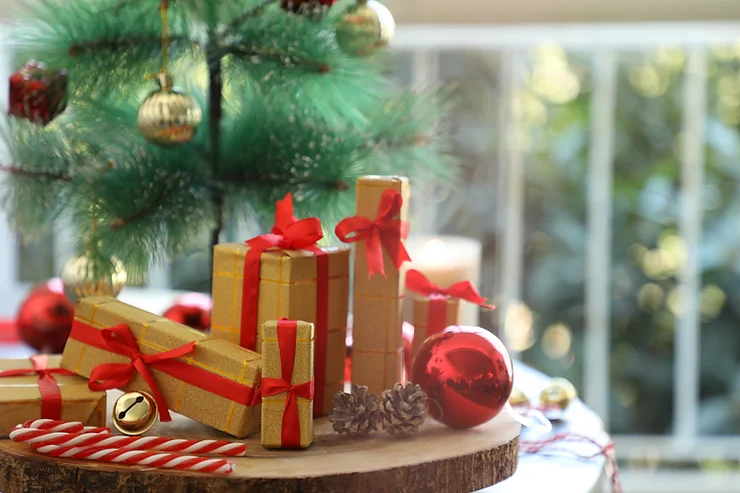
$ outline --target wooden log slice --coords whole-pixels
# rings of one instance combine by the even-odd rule
[[[65,459],[54,459],[34,452],[29,446],[0,439],[0,492],[11,493],[257,493],[326,493],[471,492],[500,482],[514,474],[517,465],[519,426],[505,414],[486,424],[470,430],[454,430],[429,420],[416,435],[408,438],[396,438],[380,432],[360,439],[335,434],[326,417],[316,421],[316,439],[312,447],[303,451],[264,450],[260,445],[258,437],[245,440],[249,445],[246,457],[234,458],[236,469],[232,475],[221,476]],[[177,437],[226,437],[186,418],[176,417],[172,423],[158,425],[149,433]]]

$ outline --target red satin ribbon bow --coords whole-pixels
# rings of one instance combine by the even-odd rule
[[[272,228],[270,234],[260,235],[245,242],[253,250],[260,250],[260,254],[268,249],[274,247],[287,250],[298,250],[316,244],[323,236],[319,218],[306,218],[300,220],[293,216],[293,202],[291,194],[287,194],[285,198],[276,203],[275,223]]]
[[[4,377],[27,376],[38,375],[38,384],[41,397],[41,418],[57,420],[61,420],[62,402],[62,398],[61,391],[54,375],[74,375],[74,373],[61,368],[48,368],[48,355],[37,355],[29,358],[33,366],[31,369],[12,369],[0,371],[0,378]]]
[[[386,276],[383,258],[383,247],[388,254],[397,271],[405,260],[409,262],[410,258],[402,242],[408,234],[408,222],[393,218],[400,213],[403,202],[401,194],[395,190],[386,190],[382,196],[375,220],[360,216],[347,217],[339,223],[335,229],[336,234],[340,240],[346,243],[365,241],[365,249],[368,268],[368,276],[371,277],[377,273]]]
[[[412,269],[407,272],[406,277],[406,288],[423,296],[429,296],[438,295],[465,300],[485,308],[493,309],[492,305],[485,303],[487,299],[481,296],[473,284],[469,281],[462,281],[452,285],[447,288],[443,288],[433,283],[419,271]]]
[[[290,250],[306,249],[315,245],[323,236],[320,221],[316,218],[296,219],[293,215],[293,203],[291,194],[287,194],[283,200],[277,202],[275,218],[275,223],[270,234],[260,235],[245,242],[250,248],[246,255],[244,267],[240,340],[240,346],[252,350],[256,350],[256,341],[258,317],[258,304],[261,254],[271,248]]]
[[[281,443],[283,448],[300,448],[300,422],[297,398],[310,399],[314,398],[314,379],[294,386],[291,382],[293,374],[297,336],[297,321],[281,319],[278,323],[277,330],[281,364],[281,372],[282,378],[262,378],[262,396],[271,396],[287,392],[285,407],[282,420]]]
[[[104,347],[102,349],[131,358],[129,363],[105,363],[98,366],[91,372],[88,387],[92,390],[108,390],[125,387],[138,371],[149,387],[157,405],[161,421],[166,422],[171,421],[169,410],[156,382],[148,367],[167,360],[172,360],[190,353],[194,351],[196,343],[192,342],[171,350],[152,355],[142,354],[139,350],[137,342],[128,326],[124,323],[100,331]]]

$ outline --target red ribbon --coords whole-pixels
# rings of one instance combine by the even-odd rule
[[[314,398],[314,379],[294,386],[291,382],[293,375],[297,337],[297,321],[281,319],[277,326],[277,332],[280,355],[282,378],[262,378],[262,396],[271,396],[287,392],[285,407],[282,420],[281,443],[283,448],[300,448],[300,423],[297,398],[310,399]]]
[[[242,307],[240,331],[240,346],[252,350],[256,350],[261,254],[272,248],[283,250],[309,250],[317,256],[317,277],[315,371],[315,377],[318,382],[314,412],[317,417],[323,414],[328,336],[329,278],[329,260],[327,254],[315,245],[323,236],[319,219],[315,218],[297,219],[294,215],[292,195],[288,193],[284,199],[276,202],[275,222],[270,234],[261,235],[245,242],[250,247],[245,258],[242,295]]]
[[[403,202],[401,194],[395,190],[385,190],[382,196],[375,220],[360,216],[354,216],[346,218],[337,225],[335,232],[341,241],[348,243],[364,241],[369,278],[378,273],[386,276],[383,257],[383,248],[387,252],[397,271],[405,260],[409,262],[410,258],[402,242],[408,234],[409,222],[394,218],[400,213]]]
[[[130,358],[130,363],[106,363],[96,366],[91,373],[88,386],[92,390],[107,390],[125,387],[138,371],[151,391],[157,405],[161,422],[171,421],[168,407],[150,370],[155,369],[188,384],[246,406],[252,406],[258,403],[259,397],[255,389],[244,384],[236,382],[198,367],[175,359],[194,352],[197,342],[192,342],[176,348],[156,354],[147,355],[140,352],[136,340],[128,326],[123,323],[111,328],[99,330],[76,319],[69,337],[81,343]]]
[[[0,371],[0,378],[4,377],[27,376],[38,375],[38,385],[41,397],[41,418],[45,419],[60,420],[62,408],[62,396],[58,383],[54,377],[54,374],[63,375],[74,375],[74,373],[61,368],[48,368],[48,355],[37,355],[29,358],[32,364],[33,368],[29,369],[12,369]]]
[[[411,268],[406,275],[406,286],[409,290],[429,298],[427,337],[440,332],[446,327],[447,313],[447,298],[462,299],[488,309],[493,309],[492,305],[486,303],[486,298],[482,297],[471,281],[462,281],[452,285],[447,288],[443,288],[433,283],[423,274]]]

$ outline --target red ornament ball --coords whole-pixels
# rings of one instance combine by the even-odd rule
[[[210,328],[211,320],[212,301],[209,296],[201,293],[188,293],[179,297],[174,305],[167,310],[163,315],[164,317],[187,326],[198,330],[205,331]]]
[[[428,338],[420,348],[414,360],[412,372],[412,382],[419,385],[428,394],[429,414],[436,420],[453,428],[470,428],[487,422],[499,414],[509,400],[513,387],[513,370],[511,358],[500,339],[482,328],[466,326],[453,326]]]
[[[412,363],[413,363],[413,346],[415,330],[413,325],[407,322],[403,322],[402,328],[404,365],[404,371],[406,376],[406,380],[410,379]]]
[[[44,285],[34,289],[24,301],[19,310],[16,322],[21,340],[39,352],[51,354],[58,354],[62,352],[70,333],[74,316],[74,307],[63,293],[57,292]]]

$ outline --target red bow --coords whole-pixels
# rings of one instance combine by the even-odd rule
[[[469,281],[462,281],[452,285],[447,288],[442,288],[432,282],[419,271],[412,269],[407,272],[406,277],[406,287],[410,290],[424,296],[440,295],[465,300],[488,309],[493,309],[493,305],[485,304],[486,298],[481,296],[473,284]]]
[[[377,273],[387,276],[384,269],[383,252],[384,247],[397,271],[405,260],[409,262],[410,258],[402,242],[408,234],[408,222],[393,218],[400,213],[403,202],[401,194],[395,190],[385,190],[382,196],[376,217],[374,221],[362,216],[355,216],[346,218],[339,223],[335,229],[336,234],[340,240],[346,243],[365,241],[366,260],[368,267],[368,276],[371,277]]]
[[[12,369],[0,371],[0,378],[4,377],[27,376],[38,375],[38,385],[41,396],[41,417],[45,419],[50,419],[57,420],[61,419],[62,403],[62,398],[60,388],[53,374],[69,376],[75,374],[67,370],[60,368],[48,368],[48,355],[38,355],[29,358],[33,366],[31,369]]]
[[[283,200],[277,202],[275,217],[275,222],[270,234],[260,235],[245,242],[250,248],[246,255],[243,280],[240,343],[242,347],[252,350],[256,350],[256,337],[258,318],[258,307],[260,268],[260,256],[271,247],[286,250],[310,249],[323,237],[320,221],[316,218],[308,218],[299,220],[293,216],[293,203],[291,194],[287,194]],[[317,247],[313,252],[320,251]]]
[[[139,350],[137,342],[128,326],[122,323],[114,327],[100,331],[104,347],[102,349],[131,358],[129,363],[108,363],[102,364],[93,369],[88,386],[92,390],[107,390],[125,387],[138,371],[149,387],[157,405],[161,421],[166,422],[171,420],[168,407],[148,367],[167,360],[172,360],[190,353],[194,351],[196,343],[192,342],[171,350],[153,355],[144,355]]]
[[[273,378],[262,378],[262,396],[272,396],[287,391],[286,403],[282,421],[281,443],[284,448],[300,448],[300,422],[297,398],[310,399],[314,398],[314,380],[310,380],[301,384],[295,385],[291,384],[296,350],[297,332],[297,321],[281,319],[278,323],[277,330],[281,364],[281,379]]]
[[[293,203],[291,194],[287,194],[283,200],[277,201],[275,221],[270,234],[260,235],[245,242],[253,250],[257,250],[261,253],[270,248],[275,247],[286,250],[298,250],[316,244],[323,236],[319,218],[308,218],[299,220],[293,216]]]

